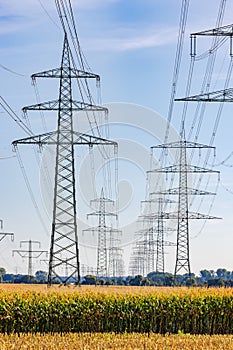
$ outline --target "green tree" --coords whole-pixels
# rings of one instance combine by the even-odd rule
[[[219,278],[226,279],[227,277],[227,270],[224,268],[218,268],[216,272],[217,277]]]
[[[4,267],[0,267],[0,275],[2,275],[6,274],[6,269]]]
[[[212,278],[210,279],[209,279],[207,283],[208,283],[208,287],[223,287],[225,284],[223,279],[219,278]]]
[[[92,275],[86,275],[84,278],[84,280],[82,284],[87,285],[95,285],[97,284],[97,280],[96,276]]]
[[[205,280],[203,281],[208,281],[209,279],[213,277],[211,271],[204,269],[205,270],[201,270],[200,273],[201,277]]]
[[[40,270],[35,273],[36,280],[40,283],[46,283],[48,279],[48,273],[44,271]]]
[[[2,276],[6,274],[6,269],[2,267],[0,267],[0,283],[2,283]]]
[[[197,284],[196,278],[194,277],[189,277],[191,278],[187,278],[185,282],[185,284],[187,287],[196,286]]]

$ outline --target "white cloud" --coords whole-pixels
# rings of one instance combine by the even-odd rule
[[[96,39],[86,41],[86,49],[90,48],[96,50],[103,51],[107,50],[116,51],[124,51],[142,49],[165,45],[176,42],[177,38],[177,29],[171,28],[163,29],[160,30],[156,29],[143,31],[145,34],[139,34],[137,30],[133,33],[131,33],[126,28],[124,37],[122,33],[125,30],[121,30],[121,33],[117,32],[113,33],[111,37]]]

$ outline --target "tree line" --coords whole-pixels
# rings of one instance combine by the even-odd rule
[[[227,287],[233,287],[233,271],[229,271],[224,268],[219,268],[215,271],[205,269],[200,271],[199,275],[189,274],[178,275],[175,277],[172,273],[151,272],[146,276],[139,275],[135,276],[109,277],[97,277],[93,275],[86,275],[81,278],[81,284],[86,285],[108,285],[143,286],[188,286]],[[34,276],[31,276],[19,274],[8,274],[5,268],[0,267],[0,281],[4,283],[47,283],[48,274],[44,271],[37,271]]]

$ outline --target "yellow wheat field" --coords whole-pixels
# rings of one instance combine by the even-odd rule
[[[90,334],[82,333],[80,334],[67,334],[63,335],[57,334],[49,335],[51,334],[43,335],[38,334],[34,335],[30,334],[10,335],[0,335],[0,349],[3,350],[51,350],[104,350],[108,349],[117,350],[197,350],[233,350],[233,336],[220,336],[216,335],[212,336],[201,335],[167,335],[163,336],[159,335],[150,335],[150,336],[143,334],[128,334],[118,335],[110,333],[104,334]]]

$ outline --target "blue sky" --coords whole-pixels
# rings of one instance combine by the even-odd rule
[[[103,103],[120,102],[138,104],[151,109],[166,117],[168,109],[178,32],[181,1],[167,0],[78,0],[72,1],[81,45],[89,64],[93,71],[101,75],[102,99]],[[29,77],[33,73],[59,66],[60,62],[62,42],[63,37],[56,11],[54,1],[36,0],[2,0],[0,6],[0,59],[1,94],[18,114],[22,107],[36,102],[34,91]],[[15,244],[7,240],[0,243],[0,264],[6,267],[8,271],[14,271],[17,264],[19,272],[25,272],[26,266],[20,259],[11,257],[11,249],[17,249],[21,240],[32,238],[41,241],[44,250],[49,244],[49,233],[45,233],[39,222],[24,183],[16,158],[1,160],[1,176],[0,189],[1,193],[0,216],[4,221],[5,230],[15,231]],[[233,243],[231,211],[232,195],[220,185],[212,214],[223,217],[220,222],[208,223],[201,235],[191,241],[191,262],[193,270],[197,272],[202,268],[210,268],[225,267],[233,271],[233,264],[231,256],[231,247]],[[189,62],[189,33],[214,28],[220,1],[204,1],[196,0],[190,2],[181,69],[177,89],[177,96],[184,96]],[[233,150],[232,137],[232,129],[231,104],[225,106],[216,138],[217,154],[217,162],[223,159]],[[25,136],[20,128],[3,113],[0,113],[2,123],[0,133],[0,158],[12,157],[11,141]],[[212,87],[222,90],[229,58],[228,53],[228,43],[219,52],[214,71]],[[22,152],[33,189],[43,212],[43,206],[39,199],[40,193],[38,175],[40,170],[33,162],[33,152],[25,147]],[[199,142],[208,143],[210,139],[210,130],[217,111],[217,106],[208,106],[206,112],[200,136]],[[204,73],[205,62],[196,62],[192,94],[199,93],[200,83]],[[221,183],[233,192],[232,168],[221,166]],[[49,100],[48,96],[57,97],[56,88],[53,92],[46,82],[39,85],[41,100]],[[228,0],[223,25],[232,23],[233,3]],[[176,103],[172,120],[175,128],[179,129],[181,106]],[[36,114],[32,114],[31,121],[34,132],[40,132],[41,124]],[[205,51],[208,47],[209,40],[201,38],[198,42],[198,50]],[[174,253],[169,251],[167,269],[173,272]],[[55,119],[51,117],[47,121],[49,130],[55,128]],[[45,213],[44,218],[50,232],[50,223]],[[189,113],[193,115],[194,108],[190,104]],[[146,184],[142,184],[142,197]],[[227,163],[233,163],[233,157]],[[195,229],[191,236],[195,237]],[[37,268],[45,267],[37,264]],[[83,253],[88,256],[88,252]]]

